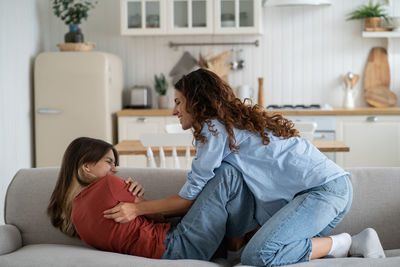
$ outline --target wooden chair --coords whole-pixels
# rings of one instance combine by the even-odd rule
[[[318,123],[309,121],[311,122],[301,121],[303,122],[294,122],[294,128],[298,130],[300,134],[301,137],[309,140],[312,141],[314,136],[314,133],[317,127],[317,124]]]
[[[179,123],[172,123],[170,124],[166,124],[164,129],[166,133],[186,133],[190,134],[192,132],[189,130],[183,130],[181,124]]]
[[[147,149],[147,167],[155,168],[157,167],[153,152],[151,147],[159,147],[160,168],[166,168],[166,161],[165,156],[164,147],[172,147],[173,167],[176,168],[180,168],[179,159],[177,153],[176,146],[182,146],[186,147],[185,156],[185,166],[188,170],[190,168],[191,162],[190,148],[193,143],[193,135],[190,133],[152,133],[148,134],[144,134],[139,136],[140,141]]]

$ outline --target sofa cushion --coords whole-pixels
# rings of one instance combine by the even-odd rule
[[[374,228],[377,232],[381,240],[382,245],[385,250],[390,249],[396,249],[400,248],[400,191],[400,168],[396,167],[391,168],[387,167],[383,168],[351,168],[347,170],[351,173],[351,180],[353,185],[354,191],[353,203],[349,212],[344,218],[342,222],[334,229],[333,233],[347,232],[353,235],[358,233],[368,227]]]
[[[145,267],[150,266],[182,266],[199,267],[212,266],[217,267],[221,265],[211,262],[195,260],[159,260],[133,256],[101,251],[93,249],[67,245],[41,244],[36,245],[28,245],[12,253],[0,256],[0,266],[5,267],[13,267],[17,266],[22,267],[28,267],[79,266],[91,267],[106,266],[114,267],[141,266]]]

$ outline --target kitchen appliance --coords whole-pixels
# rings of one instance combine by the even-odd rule
[[[111,143],[116,143],[116,118],[114,114],[121,109],[122,104],[123,72],[121,59],[114,55],[100,52],[47,52],[39,54],[35,61],[34,79],[35,123],[35,149],[36,167],[53,166],[60,166],[63,153],[71,141],[77,137],[86,136],[101,139]]]
[[[307,115],[291,116],[284,115],[284,117],[294,122],[312,122],[316,123],[316,129],[313,136],[313,140],[336,140],[336,132],[335,134],[336,126],[336,117],[333,115]],[[278,110],[276,111],[283,110],[332,110],[331,106],[327,104],[323,105],[318,104],[314,104],[308,105],[299,104],[297,105],[269,105],[266,109],[271,111]],[[335,162],[336,158],[335,152],[326,152],[325,155],[330,159]]]
[[[145,86],[134,86],[130,91],[129,103],[127,107],[125,108],[135,108],[139,109],[140,108],[144,109],[147,108],[151,108],[151,91],[149,87]]]

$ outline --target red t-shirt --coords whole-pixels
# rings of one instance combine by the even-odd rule
[[[165,250],[165,240],[166,234],[170,227],[170,223],[156,223],[142,215],[127,223],[117,223],[112,220],[103,217],[103,212],[108,209],[112,208],[120,202],[133,202],[136,198],[127,190],[128,186],[121,178],[112,175],[108,175],[94,182],[84,189],[74,198],[72,208],[72,220],[78,234],[85,243],[96,248],[103,250],[127,254],[151,258],[161,258]]]

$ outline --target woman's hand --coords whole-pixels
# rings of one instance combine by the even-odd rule
[[[135,181],[130,177],[129,177],[125,179],[125,183],[130,184],[128,190],[133,193],[131,194],[135,196],[141,197],[143,196],[145,191],[143,186],[141,185],[136,181]]]
[[[113,219],[115,222],[120,223],[125,223],[135,219],[140,214],[137,214],[137,210],[136,205],[135,203],[131,203],[121,202],[109,210],[104,211],[104,217],[108,219]]]

